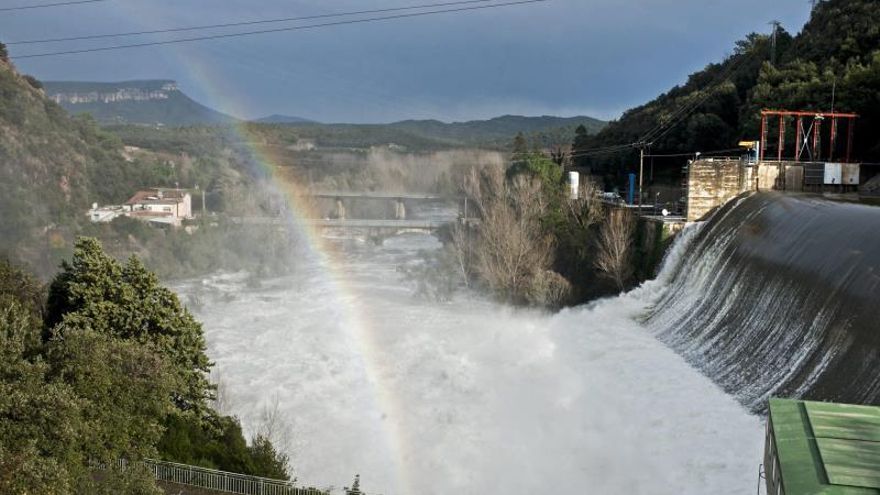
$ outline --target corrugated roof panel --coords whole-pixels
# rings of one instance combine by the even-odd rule
[[[880,442],[880,411],[877,407],[834,404],[815,402],[804,402],[815,437],[857,440]]]
[[[880,495],[880,487],[875,483],[880,477],[880,457],[880,450],[872,450],[880,443],[871,441],[859,441],[860,437],[873,438],[880,426],[877,420],[880,416],[879,408],[776,399],[770,399],[770,414],[784,488],[787,495]],[[819,438],[823,436],[842,435],[854,438]],[[869,446],[867,451],[864,446],[855,444],[865,444]]]
[[[817,438],[820,454],[829,480],[832,484],[859,487],[880,489],[880,447],[880,443],[876,442],[843,439]]]

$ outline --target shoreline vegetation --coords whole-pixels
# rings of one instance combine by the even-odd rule
[[[289,480],[291,472],[287,455],[277,450],[270,435],[278,437],[277,425],[258,425],[254,436],[246,441],[238,420],[215,410],[217,386],[208,379],[212,364],[205,353],[206,347],[201,325],[135,256],[121,264],[107,254],[96,239],[78,238],[71,261],[66,261],[49,286],[41,285],[34,277],[5,261],[0,262],[0,474],[0,493],[160,493],[150,474],[140,469],[120,470],[115,462],[124,458],[131,465],[142,459],[153,458],[252,475]],[[111,466],[97,476],[93,465]]]

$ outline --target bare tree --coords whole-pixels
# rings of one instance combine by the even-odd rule
[[[273,464],[282,469],[284,475],[292,475],[295,479],[295,473],[290,461],[291,435],[288,416],[282,408],[279,397],[275,394],[268,403],[264,403],[261,411],[259,421],[251,438],[251,448],[263,449],[263,452],[270,454],[273,458]]]
[[[212,408],[219,413],[226,415],[230,414],[231,408],[230,399],[227,384],[222,375],[215,367],[211,373],[211,381],[215,384],[216,388],[215,394],[211,404]]]
[[[455,224],[452,229],[451,234],[451,249],[463,282],[469,289],[472,272],[473,245],[471,232],[469,230],[470,226],[459,224]]]
[[[619,289],[623,290],[626,282],[632,274],[633,270],[631,259],[632,255],[632,240],[635,230],[635,222],[632,216],[628,211],[621,209],[616,209],[609,212],[609,216],[600,229],[598,250],[594,265],[616,283]]]
[[[553,238],[544,231],[541,221],[548,209],[547,199],[540,180],[523,174],[507,179],[503,166],[488,166],[479,171],[473,169],[466,177],[464,190],[480,214],[481,222],[474,248],[476,272],[492,291],[505,299],[517,302],[526,302],[532,285],[540,274],[550,269],[553,259]]]
[[[541,134],[541,139],[546,147],[553,162],[560,166],[565,167],[571,165],[572,157],[571,158],[572,144],[575,136],[571,130],[564,127],[560,127]]]
[[[274,446],[280,451],[287,451],[291,445],[291,436],[288,418],[281,406],[279,396],[275,394],[268,403],[264,403],[260,415],[259,423],[257,429],[257,434],[261,435],[271,441]]]
[[[566,215],[581,229],[585,230],[598,223],[604,218],[604,208],[601,198],[602,190],[590,176],[583,176],[579,188],[578,199],[574,200],[566,198],[564,202]],[[563,194],[568,195],[567,189]]]

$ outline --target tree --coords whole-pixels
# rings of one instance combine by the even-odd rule
[[[529,153],[528,143],[523,133],[519,132],[515,137],[513,142],[512,151],[514,158],[514,162]]]
[[[51,284],[48,303],[47,332],[55,338],[64,338],[64,332],[68,329],[86,330],[134,342],[164,357],[173,378],[172,400],[178,410],[193,413],[197,418],[205,415],[208,401],[212,398],[213,388],[208,379],[211,364],[205,353],[206,347],[201,326],[181,304],[175,294],[160,285],[156,276],[145,269],[138,259],[133,257],[123,266],[106,254],[97,240],[83,237],[77,240],[72,261],[62,263],[62,270]]]
[[[289,459],[287,455],[278,451],[271,441],[265,436],[258,434],[252,440],[249,450],[254,463],[255,470],[261,476],[277,479],[289,479],[288,466]]]
[[[529,288],[537,276],[550,268],[553,258],[553,238],[544,230],[543,219],[548,210],[548,200],[541,180],[528,174],[517,174],[508,178],[501,166],[489,166],[478,172],[474,168],[463,187],[481,215],[481,221],[477,239],[474,244],[475,268],[481,280],[500,298],[516,303],[529,303]]]
[[[359,474],[356,474],[351,488],[345,490],[347,495],[361,495],[362,493],[360,490],[360,478]]]
[[[8,299],[0,304],[0,493],[19,494],[23,493],[38,494],[70,493],[77,477],[82,474],[82,459],[76,445],[89,439],[79,436],[83,430],[79,418],[80,401],[66,384],[48,382],[49,365],[42,359],[29,359],[36,351],[34,346],[39,344],[40,326],[34,325],[30,311],[17,302]]]
[[[132,462],[148,457],[155,457],[157,453],[155,446],[163,432],[162,423],[173,407],[168,399],[173,384],[162,356],[134,341],[121,339],[86,328],[67,327],[57,333],[58,337],[48,343],[46,355],[51,367],[48,377],[51,382],[68,384],[75,395],[81,400],[80,419],[88,439],[82,443],[82,455],[85,460],[111,465],[119,459],[126,459]]]
[[[611,211],[608,218],[600,230],[599,247],[595,263],[597,268],[616,283],[619,290],[623,290],[627,281],[633,272],[632,255],[632,240],[635,229],[635,221],[630,213],[621,209]]]
[[[154,481],[133,470],[120,470],[113,467],[118,459],[137,460],[156,453],[154,446],[161,432],[161,423],[170,406],[168,399],[170,388],[160,357],[137,344],[87,330],[67,329],[63,338],[43,342],[40,309],[43,305],[41,288],[30,276],[6,263],[0,263],[0,493],[157,493]],[[99,488],[92,478],[94,462],[108,465]]]

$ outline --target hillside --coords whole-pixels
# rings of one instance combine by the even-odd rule
[[[509,115],[488,120],[447,123],[436,120],[409,120],[386,124],[339,124],[295,123],[290,125],[291,133],[301,138],[313,140],[319,148],[364,148],[393,145],[412,151],[468,147],[479,147],[495,149],[507,149],[518,132],[538,138],[559,134],[573,136],[576,128],[581,124],[592,134],[602,129],[607,123],[590,117],[575,117],[567,118],[546,116],[538,117],[513,116]]]
[[[101,124],[159,124],[171,126],[232,123],[238,119],[207,107],[192,99],[179,89],[175,81],[165,80],[146,80],[109,83],[61,81],[47,81],[43,83],[47,96],[73,114],[89,113]]]
[[[601,130],[606,123],[594,118],[583,116],[566,118],[549,116],[532,117],[509,115],[499,117],[487,120],[478,120],[463,122],[445,123],[435,120],[410,120],[389,124],[389,127],[402,130],[416,135],[429,136],[453,142],[468,143],[481,143],[502,141],[508,145],[511,138],[518,133],[529,134],[537,134],[549,132],[558,129],[566,129],[573,130],[580,125],[584,125],[590,133],[595,133]]]
[[[136,191],[148,187],[178,187],[192,189],[197,198],[193,202],[200,206],[203,192],[210,212],[223,213],[230,204],[238,211],[260,211],[262,204],[255,202],[246,203],[234,198],[267,196],[250,193],[259,186],[245,157],[234,148],[240,145],[222,133],[214,135],[211,127],[190,128],[196,132],[205,132],[212,138],[205,141],[183,139],[184,148],[165,147],[156,150],[136,149],[125,150],[120,136],[101,128],[88,116],[70,116],[60,105],[47,98],[34,78],[19,74],[11,64],[0,55],[0,258],[27,266],[44,279],[54,273],[61,259],[70,255],[76,235],[89,235],[102,239],[110,253],[121,259],[136,253],[150,267],[169,277],[181,277],[228,268],[241,269],[248,267],[256,272],[277,264],[287,266],[287,240],[260,228],[247,229],[224,224],[208,229],[201,229],[190,235],[183,231],[169,232],[149,227],[134,219],[122,218],[109,224],[91,224],[85,214],[93,202],[103,205],[122,203]],[[136,129],[153,130],[153,126],[129,126]],[[254,247],[254,239],[267,236],[261,241]]]
[[[96,184],[102,180],[110,185],[126,172],[120,153],[121,141],[101,132],[87,119],[69,117],[60,106],[45,98],[42,92],[21,75],[6,61],[0,61],[0,170],[0,252],[34,263],[48,260],[42,258],[63,245],[66,233],[77,224],[90,201],[110,200],[112,195]],[[41,238],[40,246],[50,246],[50,251],[38,253],[34,250],[36,238]]]
[[[316,121],[295,116],[291,116],[278,114],[273,114],[268,116],[254,120],[253,122],[259,123],[276,124],[311,124],[318,123]]]
[[[677,120],[676,110],[693,104],[692,110],[665,134],[653,140],[652,153],[687,153],[735,148],[738,140],[756,140],[759,133],[759,111],[763,108],[784,108],[794,110],[825,110],[852,111],[861,115],[856,132],[855,156],[864,161],[880,162],[880,144],[873,138],[880,129],[880,101],[876,98],[880,79],[880,3],[866,0],[828,0],[818,4],[810,20],[795,38],[782,29],[778,34],[777,43],[778,63],[774,66],[770,64],[771,44],[769,35],[753,34],[736,43],[733,55],[690,76],[688,81],[642,106],[632,109],[594,136],[579,136],[575,143],[575,150],[583,152],[600,147],[638,141],[657,125]],[[605,177],[608,187],[622,185],[623,176],[638,163],[637,151],[613,155],[583,156],[576,158],[577,164]],[[670,184],[678,181],[686,158],[657,160],[657,173]]]
[[[565,118],[549,116],[531,117],[508,115],[487,120],[447,123],[436,120],[409,120],[386,124],[325,124],[295,116],[274,114],[252,121],[252,123],[296,127],[296,134],[326,148],[364,148],[393,145],[412,150],[428,150],[474,146],[496,148],[507,147],[516,134],[538,135],[556,133],[567,133],[573,135],[574,129],[582,125],[592,134],[601,130],[606,123],[594,118],[583,116]],[[48,81],[43,83],[47,96],[73,114],[88,113],[102,125],[162,125],[172,127],[196,125],[234,124],[237,119],[207,107],[191,99],[172,80],[142,80],[111,83],[60,81]]]

